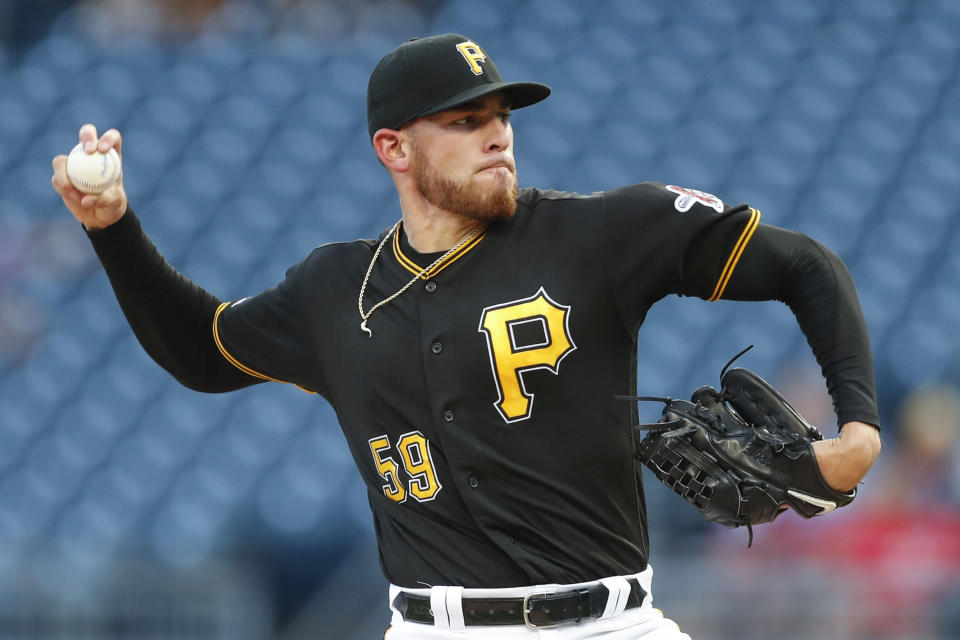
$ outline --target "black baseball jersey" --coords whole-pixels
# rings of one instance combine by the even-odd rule
[[[758,224],[759,212],[744,205],[731,208],[707,193],[671,186],[645,183],[587,196],[531,189],[521,190],[516,214],[492,224],[369,318],[372,337],[361,331],[357,297],[378,241],[324,244],[287,272],[284,282],[256,296],[220,306],[214,321],[214,335],[224,356],[240,369],[257,377],[293,383],[327,398],[336,411],[353,456],[367,486],[385,575],[392,583],[412,587],[439,584],[488,587],[577,582],[640,571],[647,565],[648,545],[642,491],[635,462],[631,404],[613,399],[615,394],[635,391],[636,334],[650,305],[671,292],[717,300]],[[373,268],[363,301],[364,311],[398,291],[438,256],[419,254],[410,247],[401,229],[388,240]]]

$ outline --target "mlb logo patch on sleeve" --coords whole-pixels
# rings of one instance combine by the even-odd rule
[[[722,213],[724,208],[723,202],[717,197],[712,194],[697,190],[673,185],[665,185],[666,189],[678,195],[674,202],[675,208],[680,212],[687,212],[694,204],[698,202],[715,210],[719,213]]]

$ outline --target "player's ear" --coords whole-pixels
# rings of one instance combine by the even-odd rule
[[[405,141],[400,131],[386,128],[376,130],[371,143],[381,163],[389,169],[399,172],[406,172],[409,168],[409,156],[406,151]]]

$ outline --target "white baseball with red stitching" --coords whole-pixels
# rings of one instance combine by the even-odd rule
[[[70,181],[79,191],[91,194],[98,194],[103,192],[107,189],[119,178],[121,171],[121,163],[120,158],[115,149],[111,149],[106,153],[95,152],[87,153],[83,150],[82,145],[78,144],[71,150],[67,160],[67,174]]]

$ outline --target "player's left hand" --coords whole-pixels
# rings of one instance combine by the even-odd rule
[[[827,514],[854,501],[857,486],[880,452],[878,430],[866,423],[852,421],[843,426],[839,437],[826,441],[819,429],[807,422],[775,388],[749,369],[723,367],[720,390],[704,385],[692,393],[690,401],[667,398],[637,397],[641,400],[661,400],[665,405],[659,422],[636,427],[644,435],[637,445],[637,457],[660,480],[697,508],[709,520],[729,527],[748,526],[771,522],[789,507],[805,518]]]
[[[879,455],[881,447],[881,442],[878,429],[866,423],[853,421],[842,425],[839,437],[813,442],[812,445],[821,474],[829,486],[838,491],[851,491],[864,477]]]

